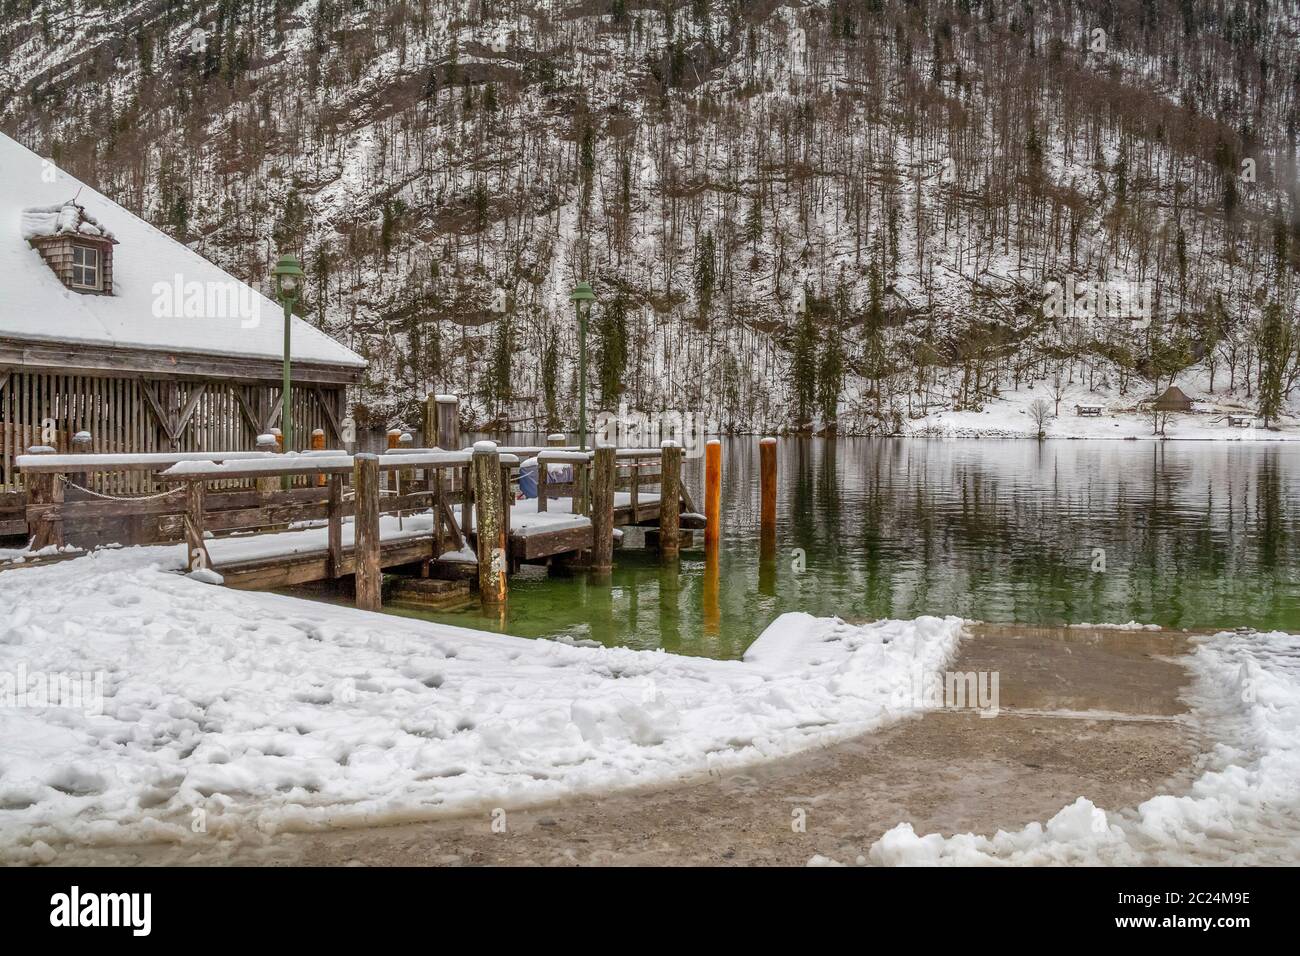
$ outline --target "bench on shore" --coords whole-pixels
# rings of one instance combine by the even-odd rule
[[[1247,415],[1240,415],[1228,414],[1227,419],[1228,427],[1237,427],[1248,428],[1253,426],[1254,422],[1253,416]]]
[[[1076,415],[1080,417],[1100,417],[1104,410],[1103,404],[1075,404],[1076,411]]]

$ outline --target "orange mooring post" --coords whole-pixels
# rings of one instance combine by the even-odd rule
[[[710,439],[706,445],[705,480],[705,515],[706,519],[705,538],[705,551],[717,551],[720,538],[721,462],[721,445],[719,439]]]
[[[776,510],[777,498],[776,483],[777,475],[776,438],[766,437],[760,440],[760,550],[763,557],[775,556],[776,542]]]
[[[320,451],[325,449],[325,431],[319,428],[312,431],[311,436],[310,446],[313,451]],[[327,478],[324,474],[317,476],[316,485],[323,488],[327,483]]]

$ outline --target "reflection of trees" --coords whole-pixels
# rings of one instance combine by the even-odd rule
[[[878,440],[866,454],[857,454],[860,508],[837,507],[832,527],[845,539],[860,542],[867,614],[958,613],[1024,621],[1141,619],[1208,626],[1249,623],[1232,615],[1267,621],[1298,601],[1286,574],[1296,558],[1279,447],[1254,451],[1171,447],[1164,443],[1139,446],[989,444]],[[1090,571],[1094,548],[1105,549],[1106,572]]]

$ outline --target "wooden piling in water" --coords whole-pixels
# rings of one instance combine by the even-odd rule
[[[776,542],[777,470],[777,443],[774,437],[766,437],[760,440],[760,551],[762,556],[771,557],[775,556]]]
[[[379,461],[377,456],[372,454],[357,454],[354,459],[353,487],[355,500],[354,537],[354,559],[356,604],[359,609],[378,610],[382,604],[382,576],[380,560]]]
[[[567,436],[562,433],[552,433],[548,434],[546,442],[548,447],[560,447],[567,444]]]
[[[680,510],[682,447],[672,440],[665,440],[661,446],[662,451],[660,497],[659,546],[661,558],[665,560],[676,560],[680,551]]]
[[[721,520],[720,515],[721,485],[721,444],[719,439],[710,439],[706,445],[705,478],[705,515],[706,519],[705,538],[705,551],[716,551],[719,545]]]
[[[475,491],[475,529],[477,533],[477,552],[480,599],[484,605],[492,606],[504,604],[507,594],[507,577],[506,526],[503,511],[504,502],[501,481],[500,457],[495,442],[483,441],[474,445],[471,466]]]
[[[613,557],[614,508],[616,471],[616,448],[612,446],[600,446],[595,449],[594,462],[594,477],[591,496],[592,500],[591,520],[593,536],[592,557],[592,570],[598,573],[607,573],[612,569]]]

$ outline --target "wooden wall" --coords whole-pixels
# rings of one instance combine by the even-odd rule
[[[71,436],[82,429],[92,434],[92,453],[144,453],[148,452],[253,450],[257,435],[279,425],[278,403],[280,392],[278,384],[243,384],[219,380],[168,381],[141,377],[106,377],[0,370],[0,493],[22,491],[22,477],[15,471],[14,458],[33,444],[51,444],[60,452],[71,452]],[[344,416],[344,387],[303,385],[293,388],[294,448],[308,448],[312,429],[324,428],[327,447],[342,447],[334,423]],[[148,474],[99,476],[94,490],[117,494],[156,491]],[[52,420],[52,435],[45,430],[46,419]]]

